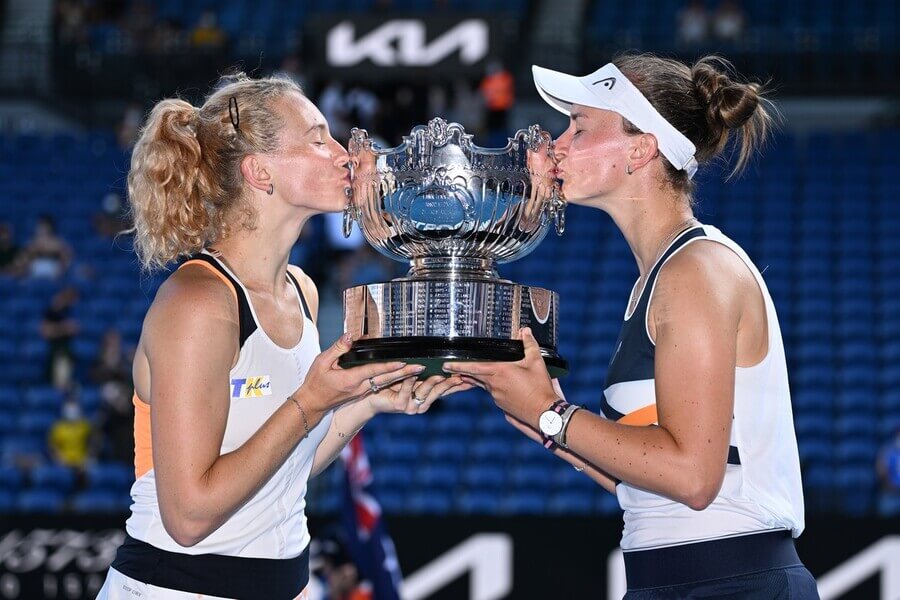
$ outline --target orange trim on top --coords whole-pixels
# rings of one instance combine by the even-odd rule
[[[184,262],[179,268],[180,269],[185,266],[193,264],[196,265],[200,265],[206,268],[214,274],[224,282],[232,292],[237,303],[238,298],[236,288],[229,279],[212,265],[205,261],[198,259],[192,259]]]
[[[135,453],[135,474],[137,480],[153,468],[152,445],[150,419],[150,405],[141,400],[135,392],[133,399],[133,404],[135,408],[134,427]]]
[[[656,404],[655,403],[643,407],[627,414],[617,421],[621,424],[639,426],[646,426],[654,424],[658,422],[658,417]]]

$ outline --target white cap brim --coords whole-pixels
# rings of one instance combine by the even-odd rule
[[[661,152],[677,170],[685,170],[690,178],[697,171],[697,162],[695,158],[696,146],[662,116],[616,66],[610,62],[591,74],[583,77],[578,77],[534,65],[532,69],[535,85],[542,98],[551,106],[566,115],[571,115],[572,106],[576,104],[615,112],[627,119],[643,132],[655,135]]]
[[[535,85],[542,98],[551,106],[566,115],[570,115],[572,106],[576,104],[594,107],[597,103],[597,99],[582,83],[578,77],[538,66],[533,65],[532,69]]]

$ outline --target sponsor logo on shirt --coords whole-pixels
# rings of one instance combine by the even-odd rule
[[[270,375],[242,378],[235,378],[231,379],[231,384],[232,388],[231,397],[235,399],[244,398],[268,396],[272,394]]]

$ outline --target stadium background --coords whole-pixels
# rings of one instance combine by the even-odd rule
[[[720,165],[700,171],[697,215],[740,242],[763,271],[780,315],[789,365],[809,524],[799,547],[827,597],[900,598],[900,525],[900,214],[897,145],[900,141],[898,6],[894,0],[700,1],[476,0],[222,0],[0,0],[0,423],[0,598],[93,598],[122,527],[131,480],[130,353],[137,341],[143,316],[165,274],[141,275],[125,234],[124,181],[135,131],[153,101],[176,94],[198,103],[220,74],[238,68],[256,75],[281,72],[297,79],[324,112],[339,140],[358,124],[394,146],[411,127],[437,115],[461,121],[482,145],[501,145],[506,135],[535,121],[558,135],[566,121],[540,101],[530,81],[531,63],[580,74],[590,72],[621,50],[651,51],[688,59],[713,51],[729,57],[742,74],[771,82],[784,124],[765,153],[742,178],[725,183]],[[482,392],[454,396],[423,418],[379,417],[362,434],[386,528],[394,540],[407,598],[596,598],[617,591],[614,562],[621,518],[615,499],[511,429]],[[500,269],[507,279],[554,289],[561,295],[560,350],[572,365],[563,386],[570,400],[596,408],[608,358],[636,269],[626,244],[603,214],[570,206],[565,236],[549,235],[533,254]],[[352,283],[385,280],[404,271],[353,240],[343,242],[333,221],[320,216],[308,224],[293,256],[320,284],[322,346],[340,334],[340,290]],[[310,485],[309,508],[322,562],[343,563],[354,531],[340,525],[347,512],[346,471],[340,461]],[[458,550],[458,568],[434,561]],[[836,573],[854,555],[866,564]]]

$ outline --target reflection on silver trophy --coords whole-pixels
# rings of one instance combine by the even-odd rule
[[[500,278],[495,265],[523,257],[538,245],[554,221],[558,235],[563,233],[565,204],[560,198],[550,135],[535,125],[517,132],[503,149],[477,147],[462,126],[435,117],[427,126],[416,126],[397,148],[379,149],[364,130],[353,129],[349,149],[353,171],[352,198],[345,212],[345,236],[356,219],[367,241],[383,255],[412,265],[406,278],[348,288],[344,293],[344,328],[355,339],[351,350],[339,360],[342,366],[399,359],[429,366],[423,376],[440,373],[445,360],[516,361],[523,357],[523,343],[516,338],[520,327],[531,327],[552,375],[565,374],[568,363],[557,354],[558,294],[549,290],[517,284]]]

